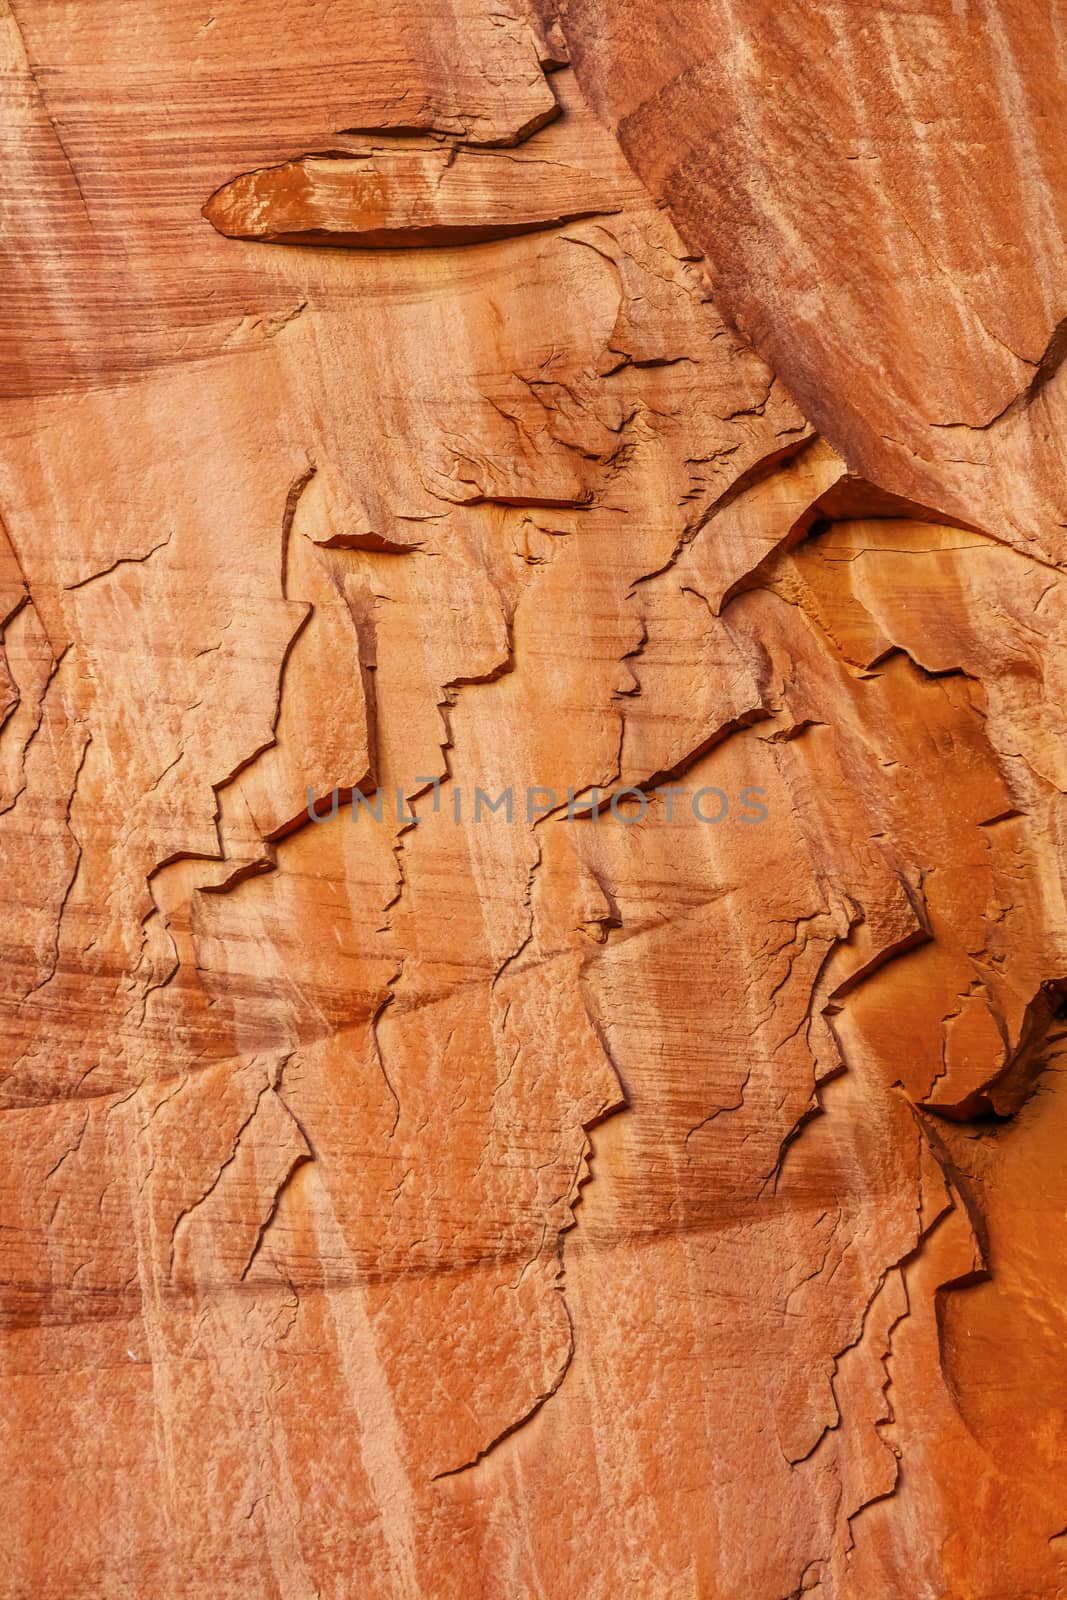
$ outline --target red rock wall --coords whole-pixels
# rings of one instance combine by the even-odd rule
[[[1067,1593],[1067,1186],[1064,1063],[1067,602],[1064,563],[1064,23],[1056,8],[1006,0],[767,4],[759,0],[288,0],[0,0],[0,628],[0,1058],[3,1508],[0,1600],[599,1600],[1053,1600]]]

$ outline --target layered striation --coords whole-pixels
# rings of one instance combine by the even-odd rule
[[[408,0],[286,6],[0,1],[0,71],[8,96],[0,468],[0,1073],[3,1434],[7,1525],[0,1590],[12,1600],[242,1600],[891,1597],[1056,1600],[1065,1578],[1063,1172],[1067,622],[1056,418],[1063,403],[1051,251],[1057,130],[1045,83],[1052,36],[1003,6],[901,17],[723,4],[691,15],[621,0]],[[978,251],[950,202],[966,145],[975,217],[1014,160],[1029,244]],[[929,118],[919,34],[944,68],[970,41],[986,53],[988,89],[948,76]],[[877,82],[843,70],[862,45]]]

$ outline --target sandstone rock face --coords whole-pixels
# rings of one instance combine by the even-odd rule
[[[0,0],[4,294],[0,304],[0,949],[3,1600],[787,1600],[1053,1600],[1067,1593],[1067,1094],[1064,1056],[1067,614],[1062,271],[1065,167],[1062,18],[1028,4],[664,4],[659,0],[219,0]]]

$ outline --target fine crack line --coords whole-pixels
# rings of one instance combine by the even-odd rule
[[[74,583],[63,585],[65,591],[70,592],[80,589],[93,582],[110,574],[122,566],[129,564],[144,564],[156,553],[170,544],[173,538],[173,528],[163,539],[141,556],[122,556],[117,558],[108,566]]]

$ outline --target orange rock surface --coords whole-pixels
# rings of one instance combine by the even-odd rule
[[[0,1133],[0,1408],[5,1510],[0,1600],[1048,1600],[1067,1596],[1067,1056],[1064,1052],[1067,630],[1063,220],[1067,205],[1063,19],[1026,3],[553,0],[0,0],[0,250]]]

